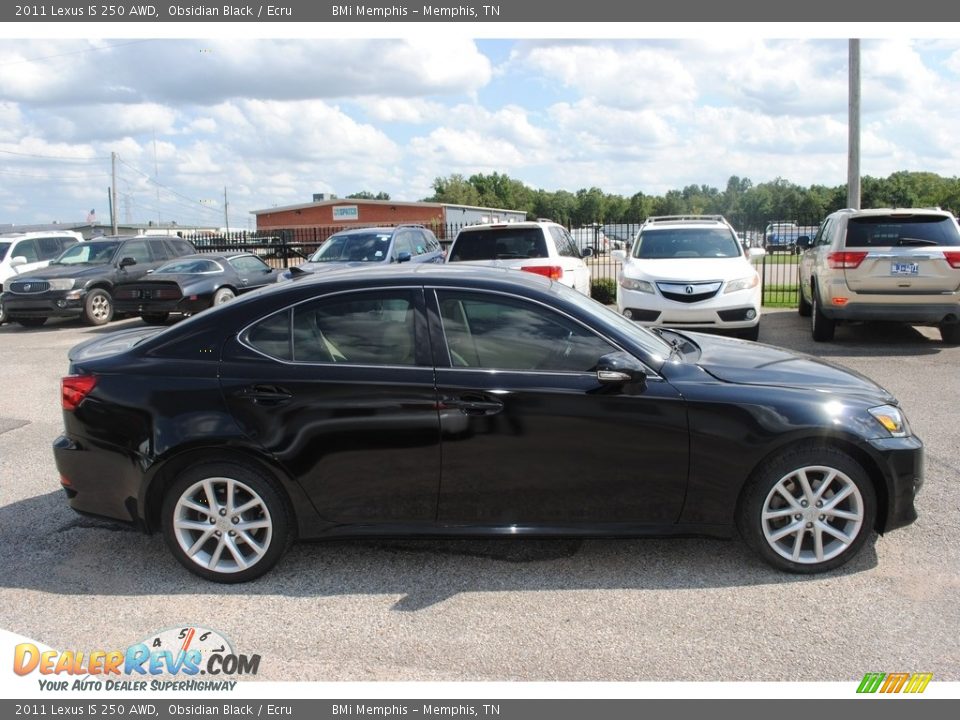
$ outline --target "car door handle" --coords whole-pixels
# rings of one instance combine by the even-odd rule
[[[252,385],[239,390],[236,394],[239,398],[250,400],[257,404],[280,404],[292,399],[292,394],[281,387],[270,385]]]
[[[449,406],[456,407],[465,415],[476,416],[494,415],[500,412],[504,409],[504,405],[502,401],[482,395],[465,395],[453,401],[445,403]]]

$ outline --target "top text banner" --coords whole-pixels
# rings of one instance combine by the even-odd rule
[[[913,0],[908,4],[891,0],[806,0],[802,2],[759,0],[689,0],[683,3],[666,3],[650,0],[488,0],[481,2],[423,4],[412,2],[378,3],[334,3],[323,0],[279,0],[273,3],[249,3],[205,0],[177,3],[114,2],[107,4],[93,3],[88,0],[55,0],[50,2],[4,4],[0,9],[0,22],[56,23],[61,22],[246,22],[265,23],[288,22],[348,22],[353,23],[436,22],[533,23],[556,22],[798,22],[813,21],[836,22],[935,22],[944,24],[944,36],[953,36],[957,30],[947,24],[960,20],[960,3],[946,3],[941,0]]]

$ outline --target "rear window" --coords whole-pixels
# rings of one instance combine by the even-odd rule
[[[908,217],[901,217],[882,216],[851,218],[848,223],[846,241],[846,247],[937,246],[960,246],[960,233],[955,222],[952,218],[936,215],[919,215]]]
[[[548,252],[543,232],[540,228],[514,228],[506,227],[480,230],[461,231],[454,243],[450,258],[450,262],[507,259],[547,258]]]

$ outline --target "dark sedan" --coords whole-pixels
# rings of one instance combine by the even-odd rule
[[[424,265],[332,273],[259,291],[163,330],[140,329],[94,339],[73,349],[61,390],[65,431],[53,447],[63,487],[74,510],[131,522],[148,531],[162,531],[176,559],[195,574],[223,583],[257,578],[276,563],[292,540],[364,535],[732,535],[735,529],[762,558],[782,570],[809,573],[833,569],[855,556],[871,534],[904,526],[915,520],[914,498],[922,483],[922,443],[911,431],[895,399],[875,382],[827,362],[766,345],[694,333],[649,331],[570,289],[541,277],[500,270]]]
[[[153,273],[134,282],[122,283],[115,288],[114,295],[116,311],[121,313],[138,314],[147,324],[164,324],[171,313],[187,315],[230,301],[239,294],[276,282],[278,274],[257,256],[249,253],[200,254],[183,257],[163,265]]]

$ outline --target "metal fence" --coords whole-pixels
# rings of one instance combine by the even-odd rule
[[[298,265],[306,260],[331,235],[350,226],[337,225],[273,230],[265,232],[210,233],[184,234],[184,238],[192,242],[200,252],[223,252],[248,251],[258,255],[271,266],[280,269]],[[751,258],[761,276],[764,306],[791,307],[797,303],[799,257],[795,245],[770,246],[766,233],[769,223],[763,227],[738,228],[738,235],[746,248],[763,248],[764,252]],[[596,223],[580,228],[569,228],[580,248],[594,247],[594,256],[587,259],[594,284],[606,285],[607,292],[614,292],[621,264],[610,252],[617,249],[629,250],[643,223]],[[454,224],[426,224],[445,247],[449,247],[462,225]],[[811,235],[820,220],[773,220],[784,227],[790,222],[797,228],[793,239],[801,233]]]

